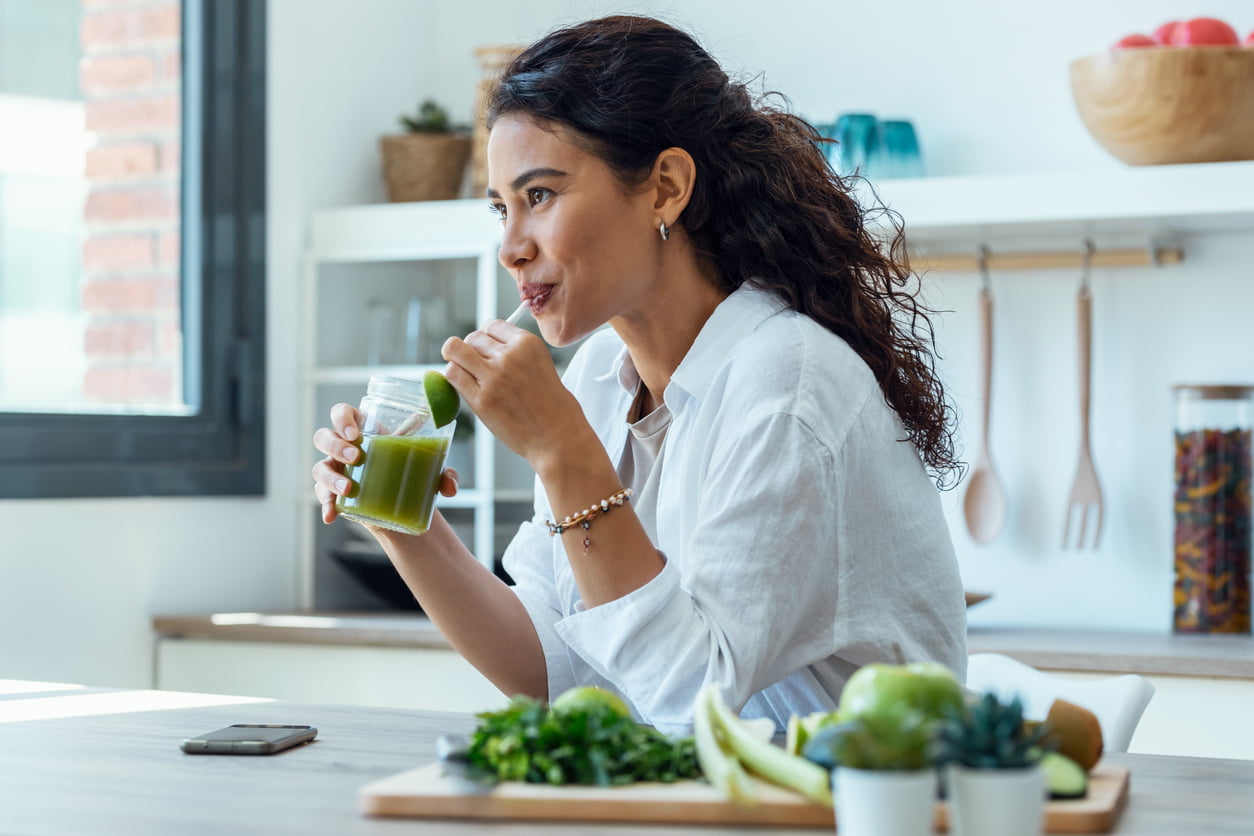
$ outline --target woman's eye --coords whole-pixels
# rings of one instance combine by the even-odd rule
[[[551,194],[550,190],[545,188],[535,187],[527,190],[527,197],[530,205],[534,206],[547,200]]]
[[[507,210],[504,204],[500,203],[489,204],[489,211],[495,215],[499,221],[503,223],[505,221],[507,214]]]

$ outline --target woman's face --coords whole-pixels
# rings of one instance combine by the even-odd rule
[[[487,148],[489,179],[488,195],[495,210],[502,216],[504,230],[499,259],[515,279],[521,297],[527,301],[546,341],[561,347],[580,339],[613,318],[647,312],[659,274],[658,264],[660,239],[653,203],[657,193],[647,188],[629,195],[604,161],[573,144],[564,128],[519,115],[499,118],[491,132]]]

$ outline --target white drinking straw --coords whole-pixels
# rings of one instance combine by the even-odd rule
[[[510,324],[516,324],[522,317],[525,312],[529,310],[530,304],[528,301],[523,301],[504,321]]]

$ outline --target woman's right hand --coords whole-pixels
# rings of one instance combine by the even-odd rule
[[[329,524],[337,518],[336,499],[350,490],[351,482],[344,474],[345,466],[356,462],[361,453],[358,443],[361,436],[360,425],[360,414],[354,406],[343,402],[332,407],[330,414],[332,426],[319,428],[313,436],[314,446],[326,456],[316,463],[312,471],[315,495],[321,505],[323,522]],[[444,468],[439,491],[446,497],[455,496],[458,491],[459,477],[455,468]]]

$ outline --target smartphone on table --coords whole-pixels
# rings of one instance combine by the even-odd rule
[[[310,725],[283,725],[235,724],[197,737],[184,739],[180,747],[183,752],[191,754],[222,754],[267,755],[276,753],[292,747],[312,741],[317,736],[317,729]]]

